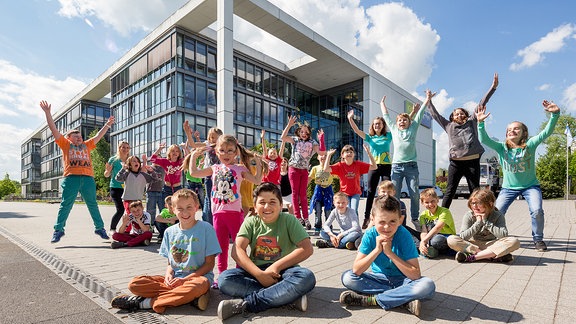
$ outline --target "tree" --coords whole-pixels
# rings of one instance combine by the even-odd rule
[[[536,166],[537,177],[541,184],[544,198],[558,198],[564,196],[566,185],[566,147],[567,143],[564,131],[567,124],[571,130],[576,129],[576,120],[569,114],[562,112],[559,118],[558,122],[552,135],[544,141],[546,148],[546,152],[537,159]],[[571,175],[575,174],[576,168],[576,159],[572,159],[572,154],[569,154],[569,167],[568,174]],[[547,125],[547,120],[541,124],[540,131]]]
[[[103,137],[97,144],[95,149],[91,151],[91,156],[94,172],[94,180],[95,178],[97,192],[103,192],[102,196],[108,195],[109,185],[109,178],[104,177],[105,165],[110,157],[110,145]],[[90,138],[94,136],[98,133],[99,129],[95,129],[89,136]]]
[[[19,189],[19,186],[16,186],[14,182],[9,177],[8,173],[6,173],[4,179],[0,181],[0,199],[10,194],[14,194],[18,193]]]

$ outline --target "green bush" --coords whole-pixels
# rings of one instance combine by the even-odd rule
[[[545,181],[544,181],[540,183],[541,186],[543,199],[563,198],[564,194],[565,194],[563,186],[560,185],[556,183]]]

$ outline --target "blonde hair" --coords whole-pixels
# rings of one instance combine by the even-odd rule
[[[173,144],[168,147],[166,156],[169,160],[170,159],[171,153],[175,151],[179,152],[178,153],[178,156],[177,161],[182,159],[182,152],[177,144]]]
[[[435,188],[426,188],[428,189],[424,189],[420,194],[420,198],[421,202],[425,199],[428,198],[432,198],[438,200],[440,200],[439,199],[434,189]]]
[[[377,188],[378,192],[382,190],[386,191],[390,191],[391,190],[396,191],[395,187],[392,181],[388,180],[384,180],[379,184]]]
[[[171,205],[172,196],[171,195],[167,196],[164,200],[165,204],[170,205]]]
[[[333,201],[335,201],[340,198],[346,199],[348,201],[349,199],[347,195],[343,192],[339,191],[334,194]]]
[[[412,121],[409,114],[407,113],[402,113],[398,115],[397,114],[396,120],[397,122],[400,118],[404,118],[408,119],[410,125]]]
[[[495,203],[496,199],[493,193],[490,189],[482,188],[478,188],[473,191],[468,200],[468,207],[472,210],[472,201],[475,200],[485,206],[487,210],[488,214],[495,210]]]
[[[120,155],[121,149],[120,151],[121,146],[125,144],[129,146],[130,148],[130,144],[127,141],[123,140],[121,141],[119,141],[117,145],[117,150],[115,155],[117,159],[121,159]]]
[[[383,118],[384,117],[375,117],[371,124],[369,130],[369,134],[370,136],[379,135],[385,135],[387,131],[387,125]],[[375,121],[381,121],[383,125],[382,129],[380,134],[377,134],[375,130],[373,125]]]

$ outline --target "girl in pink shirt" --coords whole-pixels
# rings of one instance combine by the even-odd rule
[[[161,166],[166,172],[164,180],[163,199],[173,194],[180,189],[182,189],[182,164],[183,160],[182,153],[178,145],[174,144],[167,148],[167,158],[163,158],[159,156],[160,152],[166,147],[166,143],[161,143],[158,149],[153,154],[150,159],[151,162]]]
[[[262,161],[252,153],[246,150],[242,145],[238,143],[236,138],[230,135],[223,135],[218,138],[216,146],[216,154],[221,162],[204,169],[198,169],[195,163],[190,163],[203,154],[206,148],[196,148],[184,161],[183,167],[189,169],[190,176],[197,177],[204,177],[211,176],[213,184],[210,196],[212,206],[213,224],[222,252],[217,257],[217,266],[220,274],[228,268],[228,253],[230,238],[235,238],[244,219],[241,201],[240,185],[243,179],[247,180],[257,185],[261,183],[262,175]],[[252,159],[256,164],[256,174],[252,175],[248,168]],[[237,164],[237,156],[240,156],[241,163]],[[212,287],[218,288],[216,280]]]

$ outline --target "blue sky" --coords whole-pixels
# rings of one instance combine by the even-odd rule
[[[500,85],[488,108],[492,113],[487,129],[492,136],[502,138],[507,124],[515,119],[526,122],[532,135],[546,118],[540,104],[543,99],[553,100],[564,110],[576,112],[576,4],[568,0],[549,1],[519,0],[498,1],[414,0],[399,2],[363,0],[271,0],[279,7],[410,92],[422,98],[426,87],[438,92],[435,105],[446,116],[455,108],[461,106],[471,109],[490,86],[494,71],[500,74]],[[0,151],[0,174],[8,173],[12,179],[20,180],[20,145],[23,139],[42,124],[44,118],[37,103],[44,98],[53,104],[54,110],[62,106],[186,1],[177,0],[27,0],[23,1],[3,1],[0,5]],[[248,24],[236,20],[235,32],[238,38],[272,56],[285,61],[298,57],[297,51],[282,48],[279,41],[262,32],[254,32]],[[434,131],[438,149],[438,167],[447,166],[447,138],[435,124]]]

